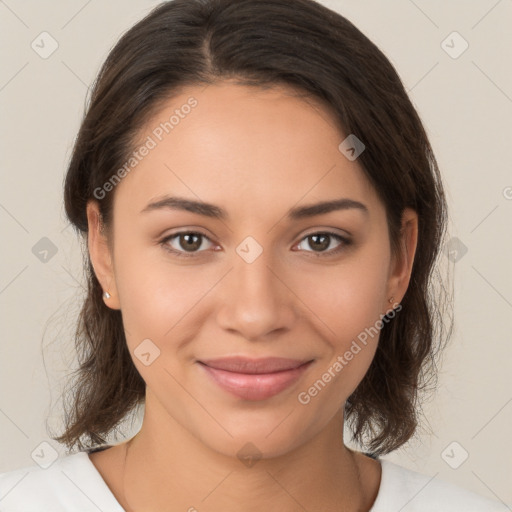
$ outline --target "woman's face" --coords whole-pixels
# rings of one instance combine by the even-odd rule
[[[338,147],[348,134],[340,133],[328,111],[321,105],[289,95],[285,89],[264,90],[226,83],[186,88],[149,122],[139,140],[147,149],[140,149],[125,169],[130,169],[110,194],[114,192],[113,252],[110,261],[106,246],[90,229],[90,253],[102,287],[113,295],[105,303],[121,311],[129,347],[134,363],[147,385],[145,421],[171,435],[181,428],[217,452],[234,455],[248,442],[266,456],[282,454],[318,435],[342,413],[344,403],[365,375],[376,350],[381,315],[391,309],[390,296],[398,303],[405,292],[416,241],[413,232],[408,262],[393,264],[385,210],[358,163],[347,158]],[[217,383],[214,375],[226,377],[226,372],[208,370],[202,362],[232,355],[256,359],[278,357],[310,363],[292,379],[292,372],[282,373],[280,377],[242,377],[231,391]],[[342,207],[316,210],[310,206],[343,199]],[[170,197],[197,204],[192,212]],[[91,226],[95,204],[91,202],[88,209]],[[281,377],[288,384],[281,390],[276,382]]]

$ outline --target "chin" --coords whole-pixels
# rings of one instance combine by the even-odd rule
[[[196,436],[204,444],[220,454],[233,458],[239,458],[243,464],[245,460],[258,459],[267,459],[279,457],[297,448],[322,429],[322,425],[312,424],[308,426],[300,425],[296,413],[292,412],[292,408],[288,407],[285,411],[279,414],[265,414],[261,413],[251,414],[243,418],[241,414],[236,418],[231,417],[229,421],[216,417],[224,429],[220,426],[204,429],[204,423]]]

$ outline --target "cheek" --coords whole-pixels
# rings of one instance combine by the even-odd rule
[[[116,282],[128,344],[132,352],[145,339],[151,339],[158,347],[162,348],[178,341],[177,331],[182,344],[193,335],[200,322],[190,321],[201,314],[202,300],[211,290],[219,279],[217,272],[206,266],[186,265],[180,266],[167,261],[164,249],[157,247],[148,248],[121,246],[116,247],[117,252],[115,264]]]
[[[348,258],[340,265],[320,269],[307,273],[307,277],[302,279],[302,297],[309,310],[308,321],[316,326],[327,346],[326,354],[314,377],[320,380],[319,387],[326,383],[329,390],[324,395],[326,399],[330,396],[341,404],[355,389],[364,376],[374,357],[378,342],[381,324],[380,320],[385,296],[388,272],[388,256],[385,251],[378,250],[376,244],[359,252],[352,258]]]
[[[373,248],[369,247],[342,262],[340,265],[312,269],[300,277],[301,296],[311,312],[309,316],[313,319],[316,315],[317,321],[324,324],[322,331],[327,333],[333,344],[341,349],[361,332],[374,325],[380,318],[385,297],[388,273],[388,264],[387,255]]]

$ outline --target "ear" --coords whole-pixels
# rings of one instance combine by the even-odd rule
[[[112,309],[120,309],[119,297],[117,291],[111,251],[107,241],[107,238],[102,221],[98,203],[94,200],[90,200],[87,204],[88,234],[88,246],[91,262],[96,276],[103,290],[110,294],[110,299],[103,298],[106,305]]]
[[[418,217],[416,211],[410,208],[405,208],[402,214],[402,219],[400,235],[400,249],[399,254],[395,255],[392,259],[388,280],[387,295],[388,300],[393,297],[392,304],[400,303],[407,290],[410,281],[417,244],[418,230]],[[389,311],[391,306],[388,301],[385,306],[385,310]]]

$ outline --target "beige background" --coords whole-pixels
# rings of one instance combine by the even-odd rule
[[[400,74],[424,122],[444,176],[450,207],[450,237],[457,237],[468,250],[454,265],[456,327],[454,336],[444,358],[437,395],[424,407],[433,435],[423,431],[403,449],[383,457],[436,478],[442,478],[512,506],[512,447],[510,436],[512,421],[512,337],[509,330],[512,313],[512,236],[512,177],[510,158],[512,103],[512,0],[441,1],[411,0],[324,0],[324,4],[347,17],[383,50]],[[42,449],[64,455],[65,449],[47,436],[45,420],[54,428],[59,428],[60,394],[66,375],[73,366],[72,322],[78,310],[82,277],[80,247],[71,228],[65,223],[62,202],[62,179],[83,111],[87,90],[116,39],[158,2],[138,0],[45,2],[8,0],[0,2],[0,22],[2,67],[0,72],[1,132],[1,171],[0,215],[3,242],[0,293],[2,336],[0,364],[0,472],[33,464],[32,453]],[[56,51],[44,60],[31,47],[31,43],[45,30],[59,43]],[[441,44],[454,30],[470,45],[458,58],[451,58]],[[43,263],[31,250],[46,236],[58,250]],[[451,35],[447,40],[453,54],[462,48],[463,40]],[[461,462],[466,451],[470,456],[456,469],[451,468]],[[135,434],[137,423],[126,434]]]

